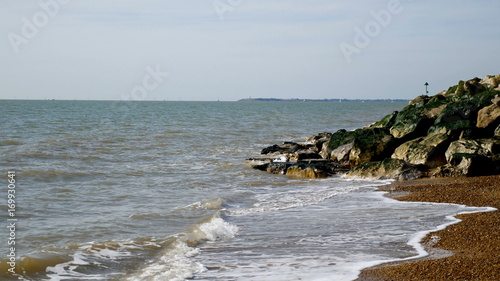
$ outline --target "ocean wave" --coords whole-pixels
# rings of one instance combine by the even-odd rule
[[[125,280],[130,281],[161,281],[165,280],[174,281],[180,281],[191,278],[196,274],[207,270],[201,263],[195,262],[192,258],[199,254],[199,249],[195,246],[204,241],[214,241],[230,239],[234,237],[238,231],[238,227],[227,222],[220,217],[220,213],[216,212],[213,216],[190,227],[183,233],[176,236],[174,240],[162,253],[159,257],[152,261],[146,266],[134,273]]]
[[[68,245],[62,248],[49,247],[36,253],[26,255],[18,260],[17,267],[18,272],[15,276],[9,273],[5,267],[8,261],[0,260],[0,279],[5,280],[35,280],[49,280],[53,281],[72,280],[107,280],[114,279],[136,281],[169,280],[183,280],[191,277],[195,274],[206,270],[202,264],[195,262],[192,258],[199,253],[198,245],[205,241],[216,241],[230,239],[234,237],[238,231],[238,227],[225,221],[218,211],[207,218],[198,222],[175,235],[162,238],[146,237],[131,239],[89,242],[75,245]],[[114,269],[117,263],[124,265],[129,268],[128,272]],[[146,266],[134,269],[145,262]],[[151,260],[147,261],[147,257],[156,257]]]
[[[161,281],[165,280],[174,281],[182,281],[188,278],[192,278],[197,273],[205,271],[205,269],[202,264],[194,262],[191,258],[199,253],[199,249],[191,247],[181,240],[176,240],[163,252],[161,256],[136,273],[126,279],[128,281]]]
[[[41,275],[44,275],[46,268],[67,262],[71,261],[71,257],[68,255],[55,252],[47,251],[31,254],[23,257],[16,262],[15,274],[10,273],[8,270],[10,267],[8,259],[0,259],[0,280],[33,280],[32,277],[41,277]],[[30,277],[30,279],[26,279],[26,275]]]

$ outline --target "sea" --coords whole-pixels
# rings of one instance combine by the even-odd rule
[[[296,179],[255,170],[247,159],[258,156],[262,148],[285,141],[303,142],[317,133],[360,128],[404,107],[406,102],[377,101],[335,102],[284,102],[89,101],[27,100],[0,100],[0,107],[0,215],[0,280],[116,280],[133,281],[230,280],[281,281],[304,280],[355,280],[363,268],[387,262],[426,256],[419,240],[428,233],[458,222],[452,215],[487,210],[458,205],[415,202],[400,202],[386,197],[375,189],[390,182],[361,179],[347,179],[340,176],[323,179]]]

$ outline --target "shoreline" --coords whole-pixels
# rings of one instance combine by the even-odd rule
[[[448,226],[443,230],[431,232],[424,237],[420,243],[429,254],[425,257],[403,261],[385,263],[363,270],[356,281],[374,281],[437,280],[500,280],[500,227],[500,175],[469,178],[427,178],[408,181],[396,182],[381,187],[377,190],[388,192],[385,196],[402,201],[413,201],[460,204],[472,207],[495,207],[497,211],[462,214],[453,217],[462,221]]]

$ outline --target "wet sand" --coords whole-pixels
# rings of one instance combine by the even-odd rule
[[[430,256],[425,258],[404,262],[385,264],[364,270],[357,281],[398,281],[413,280],[417,281],[462,280],[483,280],[487,281],[500,280],[500,211],[493,212],[456,215],[462,222],[452,225],[441,231],[430,233],[422,242]],[[380,189],[388,192],[388,196],[404,201],[419,201],[463,204],[469,206],[500,208],[500,176],[489,176],[487,177],[431,179],[425,179],[403,182],[396,182]]]

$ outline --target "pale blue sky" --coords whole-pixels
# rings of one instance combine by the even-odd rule
[[[424,83],[429,82],[432,95],[461,80],[500,73],[500,1],[496,0],[399,0],[341,0],[337,1],[317,0],[272,1],[268,0],[168,0],[40,0],[0,0],[0,98],[60,99],[165,100],[234,100],[251,97],[302,98],[348,98],[371,99],[379,98],[410,99],[424,92]],[[356,48],[356,52],[345,55],[341,45]],[[364,32],[369,41],[361,40],[357,30]],[[378,23],[373,13],[381,15]]]

